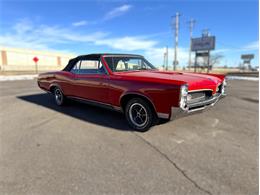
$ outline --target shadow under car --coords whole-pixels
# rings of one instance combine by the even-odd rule
[[[128,125],[123,114],[118,112],[106,109],[91,105],[86,104],[72,100],[68,100],[64,106],[57,106],[54,101],[53,96],[50,94],[45,93],[42,93],[38,94],[28,95],[22,96],[18,96],[17,98],[22,100],[28,102],[48,108],[75,118],[88,122],[107,127],[125,131],[131,131],[131,129]]]

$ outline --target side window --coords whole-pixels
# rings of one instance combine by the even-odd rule
[[[80,65],[80,61],[78,61],[71,70],[72,73],[78,74]]]
[[[127,69],[127,66],[128,64],[124,62],[122,60],[118,61],[118,62],[116,66],[116,70],[118,71],[122,71]]]
[[[80,66],[80,73],[86,74],[91,73],[96,73],[98,69],[99,61],[93,60],[82,60]]]
[[[102,63],[98,60],[82,60],[76,63],[74,67],[73,67],[71,71],[76,74],[105,74],[106,72]]]
[[[121,59],[117,62],[115,71],[124,71],[133,70],[137,70],[141,68],[142,68],[143,64],[142,66],[142,60],[140,59],[133,59],[129,58],[131,59]]]

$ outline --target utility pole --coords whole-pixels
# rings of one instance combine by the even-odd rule
[[[163,70],[165,70],[165,66],[166,62],[165,64],[166,53],[164,51],[163,56],[163,66],[162,64]]]
[[[166,46],[166,53],[164,54],[166,54],[165,58],[166,64],[166,70],[168,70],[168,46]]]
[[[191,65],[191,52],[192,42],[192,38],[193,28],[196,22],[195,20],[191,18],[189,22],[190,37],[190,41],[189,56],[188,68],[190,71]]]
[[[209,60],[207,62],[208,66],[207,73],[209,73],[210,69],[210,49],[208,52],[208,56],[207,60]]]
[[[207,69],[207,73],[209,73],[210,69],[210,50],[208,50],[207,63],[207,67],[208,65]],[[205,29],[203,29],[202,33],[202,37],[207,37],[211,34],[209,34],[209,29],[207,28]]]
[[[177,12],[175,16],[175,23],[173,20],[172,27],[175,31],[175,44],[174,57],[173,66],[173,70],[176,70],[176,67],[178,63],[177,57],[178,43],[179,26],[179,18],[180,14]]]

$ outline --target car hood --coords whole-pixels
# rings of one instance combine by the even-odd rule
[[[203,90],[207,89],[211,90],[215,92],[217,87],[222,83],[223,79],[219,78],[219,77],[206,74],[195,73],[191,73],[163,71],[133,71],[129,72],[118,72],[114,74],[119,76],[119,74],[122,78],[126,78],[136,80],[144,80],[154,82],[159,82],[163,81],[169,83],[181,85],[182,84],[187,84],[188,86],[189,91],[196,90]]]

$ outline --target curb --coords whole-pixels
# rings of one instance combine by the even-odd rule
[[[257,77],[250,77],[236,76],[227,76],[227,79],[230,80],[239,80],[254,81],[259,81],[259,78]]]
[[[38,77],[38,75],[36,74],[34,75],[21,75],[5,76],[0,76],[0,81],[10,81],[25,80],[32,80]]]

